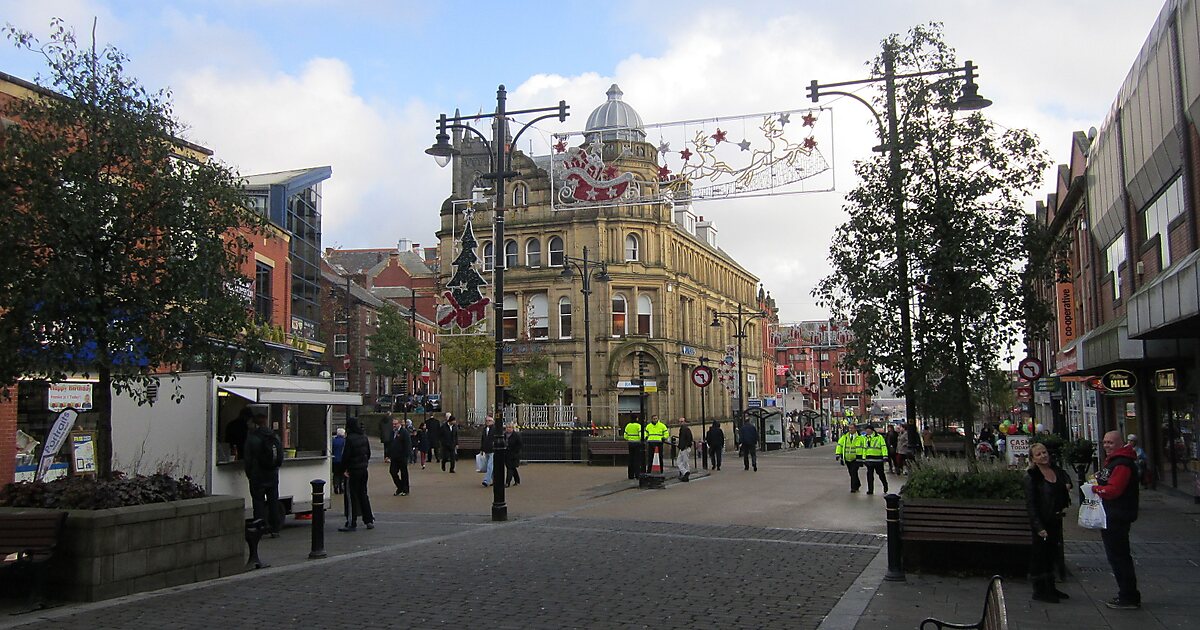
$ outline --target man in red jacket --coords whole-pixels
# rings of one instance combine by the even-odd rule
[[[1141,599],[1130,549],[1129,536],[1131,524],[1137,519],[1139,496],[1139,485],[1137,475],[1136,454],[1131,446],[1122,442],[1120,432],[1110,431],[1104,435],[1102,444],[1107,456],[1103,468],[1098,472],[1095,492],[1102,500],[1106,517],[1106,529],[1102,530],[1102,537],[1107,557],[1118,585],[1118,596],[1106,602],[1107,607],[1117,609],[1140,609]]]

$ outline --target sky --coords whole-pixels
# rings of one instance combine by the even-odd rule
[[[510,109],[553,106],[565,99],[572,110],[566,123],[540,123],[526,134],[538,153],[555,131],[578,131],[614,82],[647,124],[806,108],[808,81],[833,82],[867,78],[866,63],[878,53],[881,39],[931,21],[943,22],[946,41],[978,66],[980,93],[996,103],[983,113],[1002,127],[1031,129],[1056,163],[1068,161],[1071,132],[1100,126],[1163,4],[1155,0],[864,0],[834,3],[805,0],[542,2],[511,0],[505,3],[425,0],[196,0],[190,1],[0,0],[0,20],[46,39],[51,17],[63,18],[81,41],[90,41],[94,22],[97,45],[113,45],[131,57],[126,69],[149,89],[171,89],[176,114],[187,126],[184,138],[207,147],[243,175],[329,164],[334,174],[324,185],[323,241],[326,247],[392,247],[401,239],[433,246],[441,202],[450,194],[450,169],[440,169],[423,151],[433,143],[438,114],[492,112],[498,83],[507,85]],[[855,184],[852,161],[870,156],[875,122],[865,107],[847,99],[821,101],[830,107],[834,191],[698,203],[694,210],[716,224],[720,247],[762,281],[776,300],[782,322],[828,317],[812,296],[813,287],[831,271],[826,256],[835,227],[843,221],[842,198]],[[46,72],[43,58],[0,41],[0,70],[31,81]],[[1030,195],[1028,209],[1054,189],[1050,171],[1041,188]]]

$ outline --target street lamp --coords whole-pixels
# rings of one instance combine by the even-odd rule
[[[898,294],[900,305],[903,374],[906,405],[906,422],[915,424],[917,417],[915,398],[912,393],[914,376],[912,335],[910,307],[906,213],[903,187],[904,181],[896,99],[896,81],[925,76],[944,76],[944,78],[927,85],[922,91],[947,82],[963,82],[960,97],[948,106],[955,110],[978,110],[991,105],[991,101],[980,96],[975,82],[976,66],[969,59],[963,66],[900,74],[895,73],[895,54],[892,46],[885,46],[883,53],[884,71],[882,76],[866,79],[825,84],[812,80],[808,88],[808,96],[815,103],[823,96],[839,95],[849,97],[865,105],[875,117],[883,143],[872,150],[889,153],[889,176],[895,225],[897,270],[899,278]],[[851,92],[828,89],[854,85],[873,84],[884,82],[887,105],[886,113],[887,119],[886,132],[880,115],[870,102]]]
[[[585,361],[585,392],[588,427],[594,427],[592,412],[593,402],[592,375],[591,364],[590,307],[591,283],[592,279],[602,282],[610,281],[606,263],[597,263],[588,258],[588,249],[585,245],[582,258],[578,258],[567,255],[563,255],[564,267],[561,276],[567,279],[573,278],[575,270],[579,272],[582,282],[581,292],[584,297],[584,339]]]
[[[520,174],[511,170],[511,154],[509,150],[526,130],[539,121],[557,117],[561,123],[567,116],[568,106],[564,100],[554,107],[506,111],[506,90],[504,84],[497,88],[497,105],[494,113],[448,117],[443,113],[439,118],[435,143],[424,152],[434,157],[439,166],[445,167],[454,156],[460,153],[450,142],[448,129],[461,129],[472,133],[480,139],[488,150],[491,172],[481,175],[485,179],[495,180],[494,227],[494,250],[497,254],[494,266],[494,290],[492,303],[494,308],[495,369],[496,379],[494,386],[495,404],[495,416],[503,426],[504,386],[501,379],[504,372],[503,328],[500,324],[503,318],[503,279],[505,266],[500,255],[504,241],[504,208],[505,180]],[[507,521],[504,483],[493,483],[492,521]],[[508,136],[508,117],[524,114],[542,114],[522,125],[511,141]],[[494,459],[500,467],[505,460],[507,445],[503,430],[499,430],[494,441]],[[468,123],[491,119],[493,136],[491,140]]]
[[[742,355],[743,351],[743,340],[746,336],[746,329],[749,323],[756,319],[765,318],[768,314],[764,311],[744,311],[740,302],[736,311],[726,312],[712,311],[713,318],[710,326],[714,328],[721,328],[720,318],[726,319],[733,323],[734,327],[733,338],[737,340],[737,366],[738,418],[739,422],[744,422],[746,403],[743,379]]]

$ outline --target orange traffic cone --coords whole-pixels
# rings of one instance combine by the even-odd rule
[[[661,446],[655,446],[654,445],[650,473],[663,473],[663,468],[661,456]]]

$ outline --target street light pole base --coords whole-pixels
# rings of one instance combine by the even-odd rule
[[[507,503],[494,503],[492,506],[492,522],[504,522],[508,520]]]

